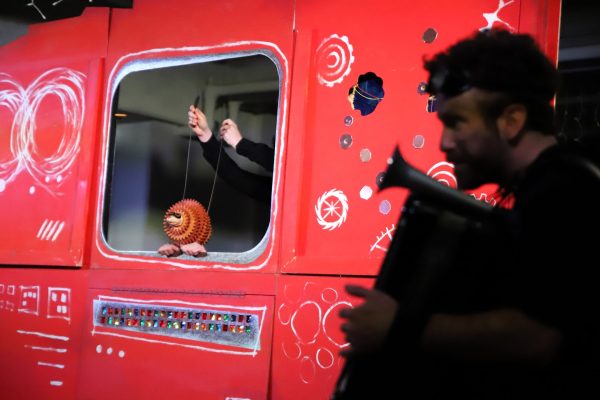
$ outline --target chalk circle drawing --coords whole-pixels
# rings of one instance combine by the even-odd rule
[[[24,88],[9,75],[5,73],[0,73],[0,112],[5,108],[13,117],[10,133],[10,158],[0,160],[0,194],[25,169],[38,185],[52,195],[61,195],[60,188],[64,182],[80,150],[81,134],[85,112],[84,88],[86,75],[68,68],[55,68],[43,73],[28,87]],[[42,102],[51,95],[60,101],[63,114],[64,129],[54,153],[44,156],[39,150],[41,146],[36,142],[37,114]]]
[[[290,344],[286,344],[285,342],[282,342],[282,350],[285,356],[289,359],[294,360],[298,360],[302,354],[302,350],[298,342],[294,342],[293,344],[294,348],[292,349]]]
[[[315,206],[315,212],[317,216],[317,221],[322,228],[330,231],[340,227],[346,220],[349,206],[347,197],[341,190],[333,189],[326,192],[318,198],[317,203]]]
[[[438,162],[431,167],[427,172],[427,175],[431,177],[441,183],[449,187],[453,188],[457,188],[457,182],[454,173],[454,164],[447,162]]]
[[[337,301],[338,297],[338,295],[337,291],[331,288],[326,288],[322,291],[321,296],[321,300],[326,303],[331,304]]]
[[[490,13],[483,13],[483,17],[487,20],[487,26],[480,28],[480,31],[488,30],[493,28],[495,24],[498,25],[498,24],[502,25],[510,30],[514,32],[515,28],[500,18],[498,16],[499,12],[506,7],[516,2],[513,0],[506,1],[504,0],[498,0],[498,7],[494,12]]]
[[[300,362],[300,376],[301,380],[305,383],[309,383],[315,378],[316,374],[316,369],[314,361],[308,356],[304,356]]]
[[[302,383],[309,384],[314,382],[318,375],[334,367],[340,367],[339,349],[349,346],[345,341],[343,335],[339,329],[338,322],[335,318],[340,308],[353,307],[352,303],[340,300],[340,295],[337,289],[330,287],[320,287],[313,282],[305,282],[304,285],[285,285],[284,292],[295,293],[298,288],[302,290],[301,296],[286,300],[279,308],[278,318],[280,323],[285,326],[289,326],[291,333],[290,338],[282,342],[281,349],[283,356],[294,363],[289,365],[297,368],[298,378]],[[298,329],[302,327],[303,333]]]
[[[353,53],[353,47],[350,43],[347,36],[341,36],[333,34],[321,42],[316,51],[317,72],[317,76],[319,83],[328,87],[332,87],[336,84],[341,83],[345,77],[349,75],[351,70],[351,66],[355,60]]]
[[[316,353],[315,358],[317,363],[320,368],[325,369],[331,368],[333,366],[335,362],[335,358],[333,354],[329,349],[325,348],[319,348]]]
[[[396,229],[395,224],[392,224],[391,227],[386,227],[385,230],[381,231],[379,235],[376,236],[375,242],[371,245],[369,253],[371,253],[375,250],[379,250],[385,253],[388,249],[390,243],[393,237],[393,235]]]
[[[334,345],[339,348],[347,347],[349,344],[345,342],[341,343],[335,340],[331,334],[327,330],[327,323],[328,319],[332,312],[334,310],[343,306],[349,307],[353,307],[352,303],[345,301],[339,301],[331,306],[324,314],[322,322],[322,327],[325,337]],[[339,327],[336,327],[336,331],[337,329]],[[336,315],[338,314],[333,314]]]
[[[18,312],[36,315],[39,315],[39,286],[19,286],[20,292],[20,299],[19,303]]]
[[[48,303],[47,318],[57,318],[66,320],[70,322],[71,296],[71,288],[48,287]]]
[[[289,305],[292,304],[299,303],[304,295],[311,287],[316,285],[312,282],[305,282],[301,288],[295,285],[286,285],[283,290],[284,296],[284,301],[279,307],[277,312],[279,321],[283,325],[289,325],[292,315],[292,311]]]
[[[320,332],[320,325],[322,318],[322,311],[319,305],[313,301],[304,301],[292,315],[290,325],[294,334],[301,344],[314,344]],[[303,329],[299,331],[296,322],[299,312],[302,317],[302,325]],[[314,307],[315,311],[316,320],[311,321],[310,310],[305,309],[310,306]],[[313,327],[309,326],[309,322],[314,322]]]
[[[282,303],[278,308],[277,314],[279,320],[282,325],[287,325],[290,323],[291,317],[291,311],[286,303]]]

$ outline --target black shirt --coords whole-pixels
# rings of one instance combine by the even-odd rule
[[[600,246],[597,231],[600,227],[600,178],[580,163],[581,159],[566,147],[554,146],[543,152],[513,184],[514,206],[509,210],[497,208],[484,225],[491,229],[467,231],[458,253],[420,316],[416,318],[399,313],[388,339],[387,354],[389,360],[398,362],[396,371],[388,377],[390,385],[381,394],[395,398],[439,399],[443,398],[482,399],[573,399],[598,397],[600,391],[594,372],[600,359],[598,345],[599,333],[598,312],[600,288],[595,277],[598,264],[597,250]],[[431,313],[466,314],[495,310],[503,308],[518,308],[533,319],[559,330],[563,338],[560,347],[560,355],[548,367],[463,361],[437,355],[432,356],[421,351],[419,332],[409,325],[416,324],[421,329]]]
[[[218,175],[229,184],[238,190],[255,199],[266,204],[270,204],[272,185],[272,176],[266,176],[253,173],[244,170],[237,165],[221,147],[220,143],[213,135],[206,143],[200,142],[203,148],[205,158],[217,172]],[[273,158],[274,150],[263,144],[254,143],[246,139],[242,139],[238,144],[237,148],[237,152],[242,155],[259,164],[269,171],[273,171]]]

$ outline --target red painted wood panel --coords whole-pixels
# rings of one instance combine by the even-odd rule
[[[389,189],[378,193],[377,176],[386,169],[388,159],[397,144],[408,163],[455,188],[454,171],[437,148],[441,127],[435,114],[426,111],[428,97],[419,93],[417,88],[428,78],[422,67],[423,58],[442,50],[457,40],[483,28],[500,26],[514,31],[520,29],[537,34],[541,40],[556,44],[555,30],[542,31],[532,27],[559,25],[556,12],[533,13],[548,7],[555,11],[559,2],[475,0],[456,2],[403,2],[375,1],[368,4],[328,2],[317,7],[313,2],[299,2],[297,9],[297,40],[290,126],[290,147],[305,150],[288,155],[286,185],[296,189],[285,201],[284,230],[282,245],[282,271],[289,273],[362,275],[376,274],[407,194],[405,189]],[[360,76],[371,71],[383,79],[384,97],[372,113],[364,115],[351,107],[347,95]],[[472,193],[477,198],[491,202],[494,187],[484,187]],[[423,35],[430,29],[435,31],[435,41],[425,41]]]
[[[270,347],[273,327],[272,322],[273,297],[256,295],[245,296],[235,295],[207,295],[159,291],[154,292],[91,290],[87,299],[88,307],[101,302],[113,304],[124,304],[132,309],[157,310],[166,315],[149,317],[137,312],[124,320],[165,322],[164,326],[156,328],[141,328],[137,323],[126,330],[121,326],[109,326],[98,324],[97,315],[89,307],[83,326],[84,334],[78,399],[105,399],[152,398],[157,399],[192,396],[205,399],[246,398],[254,399],[267,398],[271,354]],[[251,347],[243,347],[243,340],[251,334],[240,330],[252,324],[238,321],[243,316],[250,314],[260,330]],[[178,315],[172,315],[173,310],[186,310],[185,321],[192,324],[185,328],[168,324],[184,320]],[[199,315],[187,319],[190,310]],[[232,339],[231,343],[223,344],[218,340]],[[232,322],[231,315],[235,315],[237,320]],[[123,318],[122,313],[114,319]],[[225,315],[230,316],[224,322]],[[223,331],[223,324],[228,328]]]
[[[320,399],[327,399],[332,392],[344,359],[338,356],[345,344],[344,336],[339,329],[340,321],[337,314],[342,308],[355,305],[357,301],[346,294],[343,288],[346,283],[362,284],[368,286],[372,284],[372,279],[350,279],[335,277],[309,276],[311,277],[289,275],[282,278],[278,287],[273,344],[272,399],[297,399],[301,398]]]
[[[179,1],[177,7],[161,0],[148,0],[137,3],[133,9],[113,10],[105,81],[102,138],[100,150],[98,193],[95,202],[95,225],[93,231],[91,262],[93,268],[145,268],[250,271],[271,272],[276,269],[278,254],[278,238],[280,234],[287,145],[287,124],[290,108],[289,103],[293,41],[293,1],[288,1],[276,3],[236,1],[217,2]],[[111,100],[120,78],[132,65],[160,60],[175,60],[184,57],[208,58],[214,56],[249,53],[265,52],[279,66],[280,96],[278,128],[279,139],[274,174],[275,195],[272,203],[271,222],[267,247],[259,257],[250,263],[236,264],[225,262],[206,262],[201,259],[190,260],[148,256],[136,256],[117,252],[105,244],[101,229],[101,220],[105,199],[103,190],[107,179],[107,154],[109,147],[110,114]],[[252,16],[250,29],[248,16]],[[185,108],[181,114],[185,118]]]
[[[51,398],[74,399],[78,383],[78,375],[81,367],[80,363],[82,339],[82,324],[88,291],[86,271],[74,270],[28,269],[4,268],[0,270],[0,343],[0,389],[1,397],[6,400]]]
[[[106,52],[108,25],[108,10],[88,10],[82,17],[29,26],[28,34],[0,48],[0,170],[0,214],[4,227],[0,233],[0,263],[11,264],[76,267],[83,264],[83,253],[88,214],[91,183],[91,165],[94,152],[93,141],[96,131],[98,118],[99,84],[102,78],[102,58]]]
[[[343,1],[181,1],[138,0],[132,9],[88,9],[81,17],[32,26],[28,34],[0,49],[0,175],[0,214],[4,226],[0,238],[0,306],[0,394],[6,399],[49,398],[73,399],[198,397],[205,399],[328,399],[342,362],[337,355],[343,344],[336,312],[355,301],[344,294],[343,285],[349,282],[371,284],[382,260],[407,193],[401,188],[377,193],[376,180],[396,144],[408,160],[424,172],[451,180],[451,174],[437,148],[440,127],[434,115],[426,111],[427,98],[416,91],[424,78],[422,56],[435,53],[470,32],[492,23],[535,34],[550,55],[556,57],[559,1],[463,0],[441,4],[375,0],[368,4]],[[247,265],[118,253],[103,242],[101,224],[107,168],[111,98],[121,70],[135,62],[187,56],[197,57],[258,51],[269,52],[280,67],[279,134],[272,227],[264,254]],[[371,70],[383,79],[385,96],[373,113],[363,116],[351,107],[346,95],[361,75]],[[238,331],[237,341],[210,332],[210,324],[224,326],[217,314],[257,316],[257,347]],[[118,326],[102,319],[102,304],[123,304]],[[41,170],[63,151],[70,154],[64,174]],[[215,316],[216,323],[174,313],[204,311]],[[429,27],[438,31],[433,43],[425,43],[421,37]],[[182,332],[181,322],[196,324],[200,323],[197,333]],[[151,326],[140,327],[142,314],[153,309]],[[44,92],[51,76],[63,86]],[[77,270],[30,267],[84,266]],[[81,128],[72,134],[70,114]],[[59,92],[70,102],[65,112]],[[491,189],[485,188],[474,194],[480,197]],[[20,133],[12,146],[13,129]]]

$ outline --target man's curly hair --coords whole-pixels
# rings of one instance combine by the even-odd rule
[[[471,88],[477,88],[499,94],[498,100],[492,104],[483,105],[482,110],[489,120],[495,120],[507,105],[513,103],[523,104],[529,113],[525,128],[555,135],[553,99],[558,88],[559,78],[556,68],[537,45],[532,36],[525,34],[514,34],[505,30],[486,30],[458,42],[444,51],[424,60],[424,67],[429,73],[428,92],[433,95],[442,95],[446,97],[456,96]]]

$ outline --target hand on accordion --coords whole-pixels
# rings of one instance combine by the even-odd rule
[[[355,355],[361,355],[370,354],[376,351],[382,347],[386,339],[398,308],[398,303],[393,297],[381,291],[360,286],[352,285],[346,285],[346,291],[351,295],[363,299],[363,303],[353,308],[346,308],[341,310],[339,314],[341,318],[346,320],[341,326],[341,330],[345,333],[346,339],[350,346],[343,349],[339,354],[344,357],[351,357]]]

